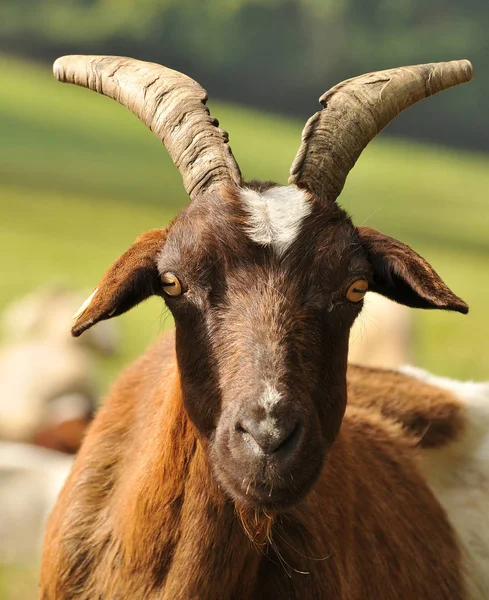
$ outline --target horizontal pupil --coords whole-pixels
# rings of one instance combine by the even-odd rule
[[[358,294],[362,294],[366,292],[366,290],[357,288],[355,288],[354,287],[353,292]]]
[[[166,287],[169,286],[174,286],[177,284],[174,282],[163,282],[162,285]]]

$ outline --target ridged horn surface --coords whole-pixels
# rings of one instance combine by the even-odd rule
[[[126,107],[157,135],[166,147],[173,161],[180,171],[186,191],[192,199],[198,195],[224,185],[239,185],[241,181],[240,171],[229,146],[227,133],[218,127],[218,122],[211,117],[206,106],[207,93],[197,82],[178,72],[154,63],[145,62],[125,57],[73,55],[59,58],[54,64],[53,71],[57,80],[86,87],[113,99]]]
[[[472,64],[466,60],[403,67],[371,73],[347,80],[335,86],[324,94],[319,101],[324,108],[309,119],[303,131],[301,144],[290,171],[289,183],[305,187],[318,196],[333,202],[342,191],[347,176],[365,147],[387,124],[404,110],[419,101],[448,88],[471,81],[473,74]]]

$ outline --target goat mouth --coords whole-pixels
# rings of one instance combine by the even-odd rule
[[[219,469],[217,476],[226,492],[237,504],[246,508],[262,508],[270,510],[279,510],[287,508],[297,503],[306,495],[313,485],[321,469],[323,460],[322,453],[318,452],[314,458],[307,461],[307,468],[301,468],[297,467],[285,473],[276,472],[271,465],[260,468],[258,473],[252,470],[240,476],[239,469]]]
[[[264,509],[272,511],[279,511],[287,509],[296,504],[306,496],[316,480],[317,475],[314,474],[309,478],[300,482],[294,481],[287,487],[282,480],[279,485],[275,485],[271,482],[244,481],[242,486],[231,485],[231,494],[236,504],[245,508],[253,508]]]
[[[286,507],[298,501],[303,495],[303,493],[298,493],[298,490],[292,490],[289,488],[284,488],[274,487],[273,484],[254,483],[250,483],[239,491],[239,502],[246,506],[250,505],[260,507],[277,509]]]
[[[327,447],[315,427],[300,417],[282,443],[273,448],[259,448],[256,443],[248,442],[246,431],[236,433],[224,422],[223,427],[218,430],[211,440],[211,461],[214,474],[226,495],[238,505],[247,508],[264,508],[268,510],[287,508],[297,503],[306,495],[316,480],[322,467]]]

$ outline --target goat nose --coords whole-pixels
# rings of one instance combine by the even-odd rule
[[[254,450],[258,450],[268,455],[278,452],[280,450],[292,449],[293,445],[293,440],[299,436],[300,422],[295,418],[280,421],[267,415],[261,418],[249,415],[241,418],[236,424],[235,429],[237,433],[242,435],[244,441],[250,442]]]

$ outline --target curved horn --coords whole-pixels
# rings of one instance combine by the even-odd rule
[[[131,111],[160,138],[181,173],[185,189],[192,199],[201,193],[224,184],[240,185],[241,180],[240,170],[229,147],[227,133],[219,128],[217,120],[211,117],[206,107],[207,93],[200,85],[190,78],[178,72],[156,64],[123,57],[74,55],[59,58],[53,65],[54,76],[60,81],[84,86],[114,99]]]
[[[321,96],[320,102],[324,109],[309,118],[303,131],[301,145],[290,170],[289,183],[304,186],[321,198],[334,202],[342,190],[347,176],[365,147],[387,124],[405,109],[419,101],[450,87],[471,81],[473,74],[472,64],[466,60],[436,63],[398,68],[366,74],[340,83]]]

